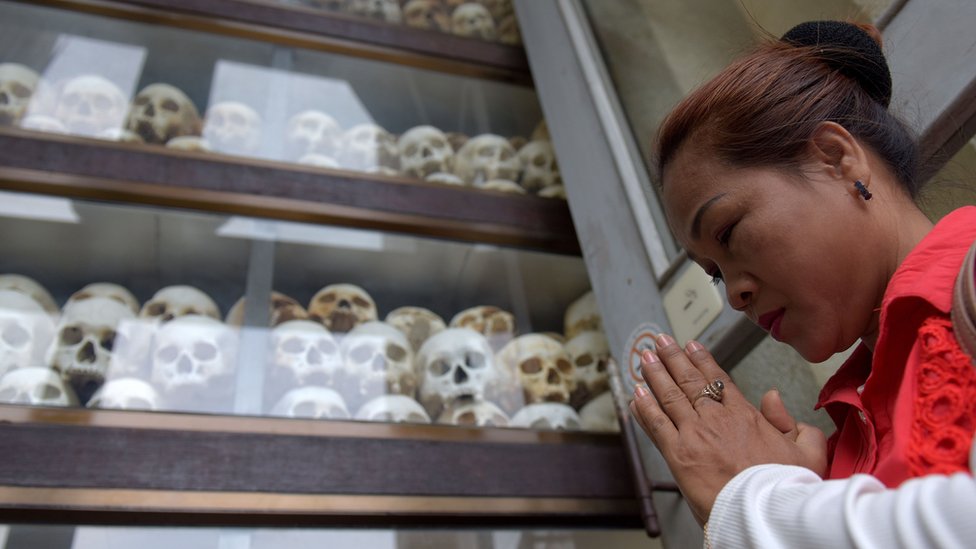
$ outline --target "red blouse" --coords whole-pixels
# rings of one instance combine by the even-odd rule
[[[966,206],[945,216],[905,259],[890,281],[882,301],[879,336],[873,355],[862,343],[823,388],[816,408],[824,407],[839,428],[828,442],[828,478],[844,478],[857,473],[870,473],[893,488],[907,479],[931,473],[950,473],[969,470],[968,461],[976,423],[976,370],[955,340],[949,318],[953,287],[965,254],[976,238],[976,206]]]

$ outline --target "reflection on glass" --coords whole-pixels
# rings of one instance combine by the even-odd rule
[[[278,416],[299,419],[379,421],[562,430],[615,431],[617,426],[605,372],[610,352],[582,259],[369,231],[235,217],[231,218],[77,202],[53,203],[52,214],[0,216],[0,232],[19,236],[0,243],[0,402],[42,406],[85,406],[89,408]],[[29,204],[24,195],[0,192],[0,203]],[[266,284],[254,286],[247,278],[264,272]],[[264,250],[270,262],[253,260],[255,249]]]

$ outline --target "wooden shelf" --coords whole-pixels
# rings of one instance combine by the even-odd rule
[[[214,154],[177,151],[157,146],[119,143],[2,128],[0,132],[0,189],[76,198],[195,209],[224,214],[243,215],[362,228],[465,241],[520,247],[576,256],[581,253],[566,201],[423,182],[409,178],[380,176]]]
[[[49,409],[0,404],[0,445],[6,457],[0,464],[0,520],[11,521],[130,523],[135,512],[141,525],[156,518],[162,523],[271,525],[280,523],[394,525],[437,524],[447,518],[454,524],[514,524],[635,527],[639,524],[634,489],[619,435],[540,432],[511,429],[480,429],[432,425],[396,425],[306,420],[72,409]]]
[[[257,0],[130,0],[126,2],[98,0],[36,0],[26,3],[43,5],[133,21],[165,25],[185,29],[263,41],[289,46],[344,54],[466,76],[504,81],[531,86],[532,80],[526,55],[523,48],[386,23],[313,9]]]

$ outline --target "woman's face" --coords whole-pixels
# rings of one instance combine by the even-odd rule
[[[679,243],[707,273],[723,280],[730,306],[741,311],[777,339],[792,346],[808,361],[820,362],[851,346],[869,325],[873,309],[879,302],[887,280],[867,238],[871,230],[864,206],[847,190],[851,183],[829,175],[826,170],[813,170],[801,176],[770,168],[730,168],[692,144],[685,144],[664,171],[663,198],[668,222]]]

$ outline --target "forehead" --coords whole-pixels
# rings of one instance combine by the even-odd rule
[[[663,172],[662,198],[666,216],[673,232],[680,238],[687,232],[697,211],[703,204],[716,196],[729,193],[739,187],[740,171],[721,162],[714,153],[710,153],[699,146],[689,143],[680,148]]]

